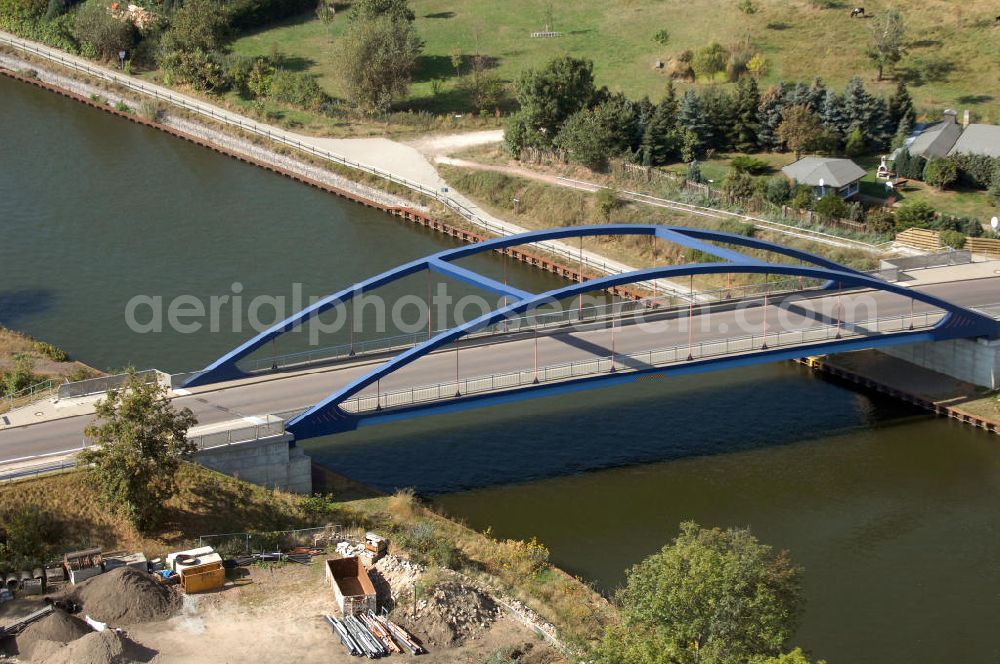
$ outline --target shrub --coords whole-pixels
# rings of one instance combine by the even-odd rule
[[[139,110],[139,114],[145,119],[151,122],[159,123],[163,120],[165,113],[165,107],[161,103],[149,100],[144,100],[140,103]]]
[[[665,29],[661,29],[655,33],[654,37],[654,41],[659,44],[666,45],[669,41],[670,37],[670,33]]]
[[[865,221],[870,231],[877,234],[884,235],[891,235],[895,229],[895,219],[892,213],[888,208],[882,207],[873,207],[868,210],[866,214]]]
[[[795,189],[791,199],[790,205],[801,210],[809,210],[813,209],[816,203],[816,197],[812,188],[807,185],[798,185]]]
[[[789,199],[791,195],[791,185],[786,177],[780,176],[776,176],[767,180],[766,189],[766,199],[773,204],[778,205],[784,205]]]
[[[312,110],[318,110],[323,103],[328,100],[326,93],[321,89],[314,76],[305,73],[291,72],[279,69],[273,73],[270,88],[270,94],[273,99]]]
[[[607,188],[601,188],[596,194],[598,208],[604,220],[610,222],[611,214],[619,204],[619,200],[617,192],[613,189]]]
[[[748,173],[754,175],[767,171],[770,167],[768,163],[762,159],[748,155],[740,155],[730,160],[730,165],[735,171]]]
[[[849,212],[847,205],[840,196],[835,193],[828,193],[821,199],[816,204],[815,210],[821,221],[828,222],[832,220],[846,218]]]
[[[960,249],[964,247],[967,238],[960,232],[952,230],[945,230],[940,232],[940,238],[942,245],[954,248],[955,249]]]
[[[69,360],[68,354],[63,350],[48,342],[35,340],[32,345],[35,351],[44,356],[57,362],[64,362]]]
[[[902,206],[896,213],[896,226],[898,230],[904,230],[908,228],[917,228],[928,229],[933,227],[936,219],[936,214],[934,208],[922,200]]]
[[[929,184],[939,189],[944,189],[955,182],[958,178],[958,170],[955,161],[949,158],[931,159],[925,167],[923,179]]]
[[[994,205],[1000,207],[1000,160],[997,160],[993,170],[992,181],[988,190],[989,195],[992,200]]]
[[[745,237],[754,237],[755,233],[755,227],[751,224],[741,222],[731,219],[725,219],[719,222],[718,227],[719,231]]]
[[[114,109],[122,113],[130,113],[134,110],[124,102],[120,100],[115,104]]]
[[[548,567],[549,550],[534,537],[529,541],[509,539],[500,541],[490,539],[490,547],[483,561],[487,571],[502,578],[508,578],[512,574],[517,577],[524,578],[534,577]],[[490,537],[489,530],[485,536]]]
[[[748,173],[734,169],[731,169],[724,178],[722,184],[722,190],[730,202],[743,201],[750,199],[753,194],[753,181],[751,177]]]
[[[692,182],[699,183],[705,182],[699,163],[696,161],[691,161],[686,172],[686,179]]]

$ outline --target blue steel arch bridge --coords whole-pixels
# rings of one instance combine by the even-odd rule
[[[426,272],[461,281],[503,298],[503,304],[473,319],[439,331],[340,381],[331,381],[329,394],[288,420],[286,427],[299,440],[384,422],[644,380],[829,353],[919,342],[997,336],[999,323],[990,316],[923,291],[900,286],[813,254],[751,237],[701,229],[638,224],[569,227],[517,234],[443,251],[404,264],[322,298],[253,337],[191,376],[183,386],[196,387],[247,377],[238,364],[263,346],[334,308],[411,275]],[[787,300],[785,323],[774,321],[768,305],[783,295],[764,289],[762,294],[746,301],[747,310],[732,306],[707,307],[690,297],[687,306],[660,312],[661,318],[678,324],[670,328],[639,325],[651,311],[648,307],[611,307],[589,322],[596,342],[593,357],[549,364],[538,362],[539,335],[548,333],[538,322],[524,323],[544,306],[588,293],[629,285],[654,285],[660,280],[715,275],[747,274],[807,280],[816,285],[796,301]],[[542,293],[530,293],[457,264],[460,259],[532,243],[598,236],[646,236],[696,251],[704,262],[648,268],[567,284]],[[490,331],[487,364],[462,368],[461,342]],[[863,320],[847,319],[842,299],[863,292],[879,313]],[[695,332],[696,306],[698,317],[711,313],[724,320],[713,330]],[[437,363],[422,374],[412,368],[431,357]],[[768,261],[745,253],[747,249],[767,252]],[[727,330],[754,327],[760,331],[735,335]],[[784,262],[771,262],[770,255],[780,256]]]

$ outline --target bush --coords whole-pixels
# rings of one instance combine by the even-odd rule
[[[774,205],[783,205],[788,201],[791,196],[791,185],[785,176],[776,176],[767,180],[766,189],[766,199]]]
[[[923,201],[919,201],[905,205],[898,210],[896,214],[896,228],[899,230],[904,230],[908,228],[916,228],[929,229],[934,226],[936,219],[936,213],[933,207]]]
[[[868,210],[866,214],[865,221],[870,231],[876,234],[883,235],[891,235],[895,229],[895,219],[892,213],[888,208],[882,207],[873,207]]]
[[[958,178],[958,170],[955,162],[949,158],[941,158],[928,161],[925,167],[923,179],[929,184],[939,189],[944,189],[955,182]]]
[[[107,0],[87,0],[76,13],[73,30],[73,34],[80,43],[91,45],[96,56],[106,60],[118,57],[119,50],[131,51],[139,39],[139,33],[131,22],[120,20],[111,15],[110,4]]]
[[[753,194],[753,180],[750,175],[745,172],[734,169],[731,169],[722,181],[722,189],[729,202],[745,201],[750,199]]]
[[[270,85],[270,96],[277,101],[299,106],[311,110],[318,110],[329,98],[321,88],[313,75],[303,73],[286,71],[279,69],[274,72]]]
[[[837,219],[842,219],[847,217],[849,213],[848,206],[840,196],[835,193],[827,193],[816,205],[815,210],[821,221],[828,222]]]
[[[56,362],[65,362],[69,360],[68,354],[63,350],[48,342],[35,340],[32,345],[34,350],[40,354]]]
[[[755,234],[755,227],[751,224],[741,222],[730,219],[726,219],[719,222],[718,227],[719,231],[752,238]]]
[[[997,179],[996,173],[1000,172],[1000,159],[982,155],[959,154],[948,157],[954,161],[957,167],[960,179],[969,186],[981,189],[988,189]]]
[[[611,214],[619,204],[619,200],[617,192],[613,189],[607,188],[601,188],[596,194],[598,208],[605,221],[610,222]]]
[[[801,210],[809,210],[813,209],[816,203],[816,197],[812,188],[807,185],[798,185],[795,189],[791,198],[790,205]]]
[[[730,165],[734,170],[755,175],[768,171],[770,167],[768,163],[762,159],[748,155],[740,155],[730,160]]]
[[[955,249],[960,249],[964,247],[967,238],[960,232],[952,230],[945,230],[940,232],[940,238],[942,245],[954,248]]]

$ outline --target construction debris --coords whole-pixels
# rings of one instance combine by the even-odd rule
[[[324,615],[325,619],[330,625],[335,634],[351,655],[356,656],[363,655],[373,659],[395,653],[402,653],[404,648],[414,655],[426,652],[406,630],[382,616],[378,616],[373,612],[348,615],[342,620],[330,615]]]

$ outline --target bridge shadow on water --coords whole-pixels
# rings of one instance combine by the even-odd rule
[[[303,447],[317,463],[382,490],[411,487],[426,496],[624,466],[727,453],[812,440],[855,429],[870,428],[920,416],[919,410],[885,398],[860,394],[789,364],[775,364],[712,374],[663,379],[545,399],[388,424],[304,442]]]

